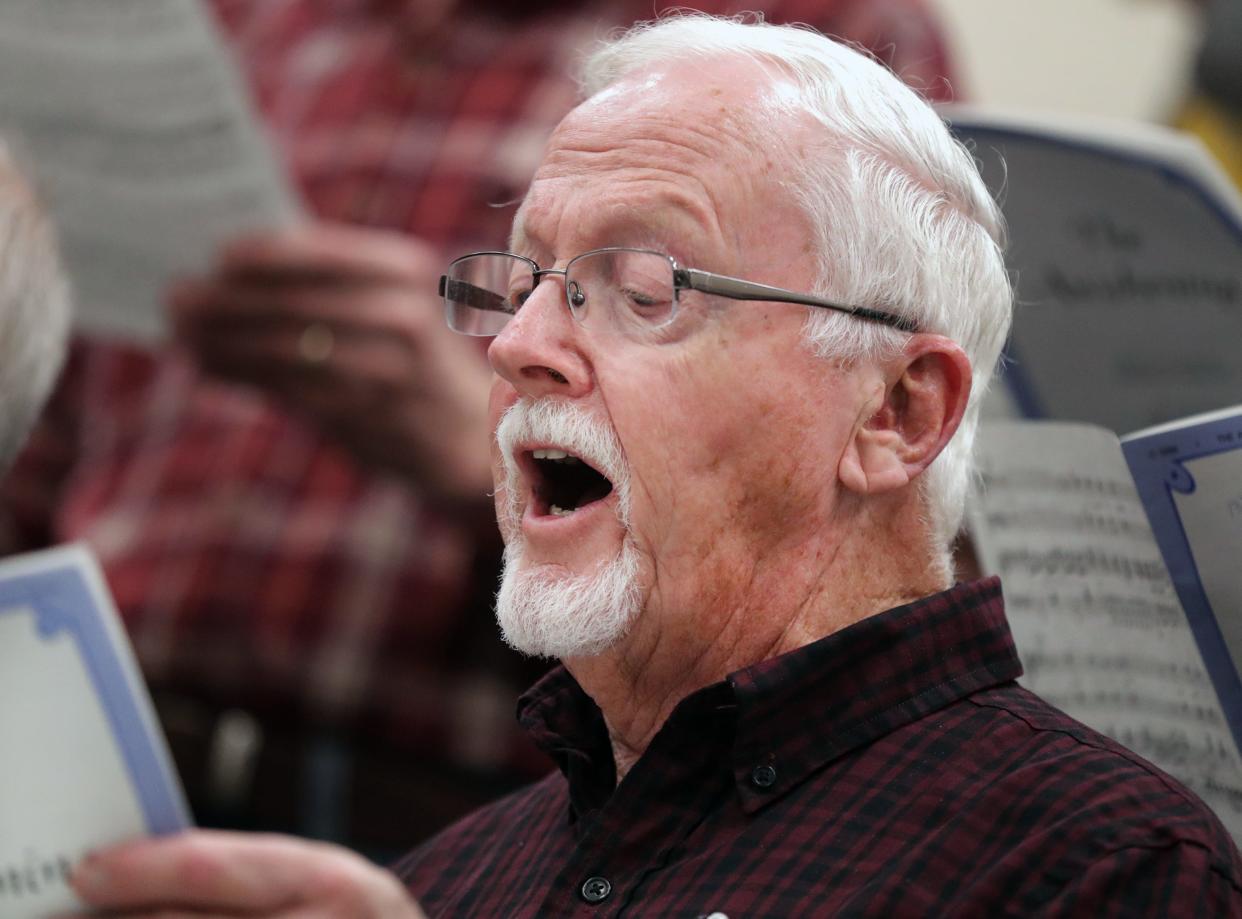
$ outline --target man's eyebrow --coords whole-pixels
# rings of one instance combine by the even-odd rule
[[[705,217],[703,210],[680,194],[669,194],[641,204],[619,203],[608,217],[608,230],[615,236],[624,236],[626,245],[659,251],[672,256],[684,265],[698,265],[704,248],[714,235],[715,225]]]
[[[688,257],[692,260],[698,238],[704,231],[692,211],[678,206],[679,201],[675,199],[657,205],[643,204],[613,203],[607,215],[594,215],[594,219],[580,228],[578,250],[567,253],[557,253],[535,232],[529,232],[520,214],[515,220],[509,238],[509,251],[532,258],[547,257],[551,259],[572,256],[588,250],[605,246],[629,246],[665,252],[681,261]]]
[[[519,220],[514,223],[509,237],[508,246],[509,251],[529,257],[535,254],[541,254],[548,250],[546,246],[541,246],[534,237],[527,233],[524,223]]]

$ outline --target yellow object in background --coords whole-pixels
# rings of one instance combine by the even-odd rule
[[[1202,94],[1198,94],[1191,99],[1175,121],[1176,126],[1199,136],[1211,152],[1221,163],[1236,185],[1242,188],[1242,114],[1231,109]]]

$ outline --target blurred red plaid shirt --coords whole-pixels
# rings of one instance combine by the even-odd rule
[[[243,706],[266,720],[343,727],[430,761],[530,777],[548,766],[516,727],[513,703],[534,672],[501,646],[489,614],[500,546],[491,522],[461,522],[406,484],[372,474],[256,392],[204,380],[181,355],[79,336],[61,384],[25,454],[0,489],[0,552],[9,553],[72,540],[86,540],[99,555],[150,684],[217,706]],[[451,256],[474,248],[503,246],[513,214],[551,127],[573,105],[576,89],[567,73],[584,44],[626,19],[650,17],[653,4],[567,4],[513,21],[463,16],[447,43],[422,47],[403,26],[418,0],[219,0],[214,4],[281,154],[312,214],[414,234]],[[758,9],[771,21],[804,22],[868,46],[933,99],[948,96],[944,46],[920,0],[766,0],[698,5],[710,11]]]

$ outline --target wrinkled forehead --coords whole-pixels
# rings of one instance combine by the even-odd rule
[[[788,101],[787,81],[780,80],[770,69],[747,57],[734,55],[714,60],[695,59],[659,65],[625,76],[582,102],[564,118],[553,135],[554,141],[563,129],[576,130],[592,124],[625,123],[635,118],[668,118],[676,122],[721,131],[721,139],[749,136],[753,128]]]
[[[746,210],[761,201],[770,207],[787,170],[789,139],[807,128],[790,86],[751,60],[736,57],[725,61],[689,62],[626,77],[582,103],[563,120],[552,135],[528,195],[515,219],[514,246],[561,225],[599,216],[613,222],[692,223],[709,232],[719,231],[723,219],[754,224]]]

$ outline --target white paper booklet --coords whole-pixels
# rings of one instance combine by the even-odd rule
[[[1242,364],[1236,349],[1242,338],[1242,198],[1199,142],[1189,135],[1152,125],[1013,116],[974,109],[950,108],[945,111],[955,133],[971,147],[1008,220],[1011,238],[1006,258],[1015,280],[1018,299],[1006,378],[1024,415],[1088,421],[1122,432],[1234,403],[1242,393]]]
[[[1242,842],[1242,694],[1238,665],[1242,660],[1242,405],[1118,438],[1098,426],[1058,422],[988,422],[980,431],[979,454],[982,488],[971,514],[971,526],[983,570],[1001,575],[1010,622],[1026,673],[1021,682],[1076,718],[1125,744],[1186,783],[1208,802],[1238,841]]]
[[[97,563],[85,547],[71,546],[0,560],[0,777],[0,917],[7,919],[45,919],[82,908],[65,881],[69,869],[90,849],[135,836],[171,832],[190,825],[188,812],[147,693]]]
[[[244,230],[283,225],[296,217],[298,207],[250,109],[245,88],[208,12],[195,0],[0,0],[0,134],[14,146],[24,169],[31,172],[58,225],[68,269],[76,287],[79,325],[97,332],[149,340],[163,335],[162,299],[170,279],[205,268],[218,243]]]

